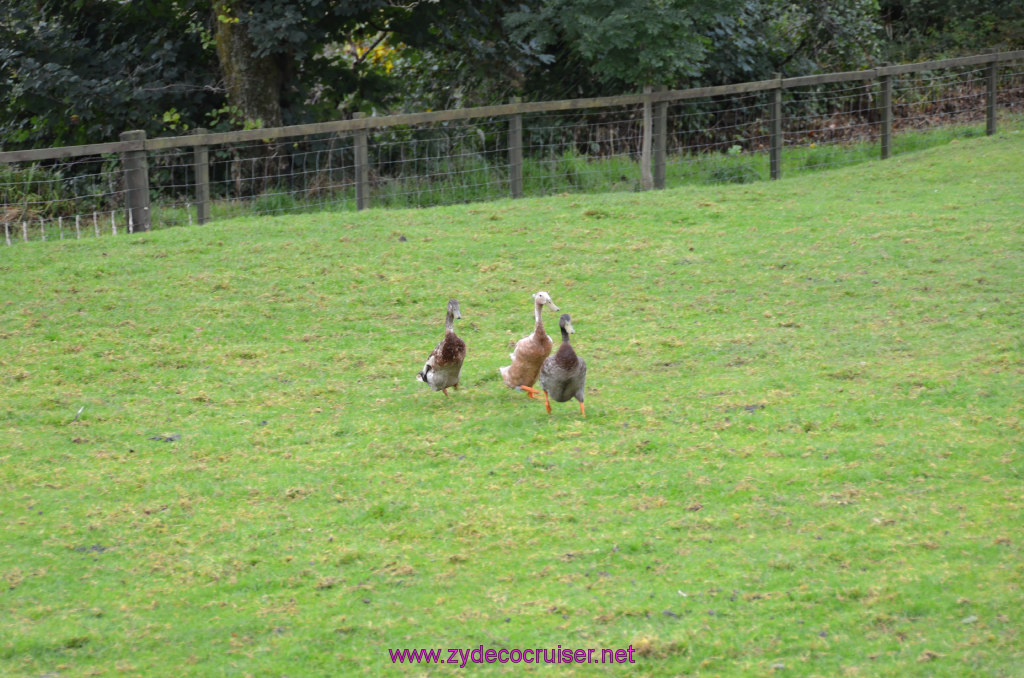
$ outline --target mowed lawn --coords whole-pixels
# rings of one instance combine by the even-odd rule
[[[847,169],[749,185],[501,202],[436,209],[242,219],[131,236],[18,245],[0,249],[0,672],[4,676],[646,675],[651,676],[1024,676],[1024,133],[1002,133]],[[533,330],[531,294],[540,289],[574,319],[574,346],[589,365],[585,420],[574,402],[544,406],[504,387],[498,373],[515,341]],[[450,650],[596,649],[632,650],[633,664],[494,663],[394,665],[388,650]],[[460,387],[447,398],[413,378],[442,333],[448,297],[462,304],[457,330],[469,347]],[[545,325],[557,341],[557,318],[548,311]]]

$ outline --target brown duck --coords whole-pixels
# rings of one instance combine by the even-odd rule
[[[417,380],[422,381],[430,385],[434,391],[440,390],[447,396],[447,387],[458,388],[461,369],[466,355],[466,346],[464,341],[455,334],[454,327],[455,318],[461,319],[460,307],[457,299],[450,299],[448,303],[445,324],[445,335],[441,342],[433,349],[423,368],[416,376]]]
[[[542,310],[545,305],[557,313],[560,309],[555,306],[547,292],[539,291],[533,297],[535,308],[535,327],[532,334],[518,341],[510,357],[513,364],[499,369],[504,382],[510,389],[527,390],[523,387],[531,387],[536,381],[544,360],[550,355],[553,345],[553,339],[545,332],[542,320]],[[534,394],[532,389],[526,391],[531,399]]]

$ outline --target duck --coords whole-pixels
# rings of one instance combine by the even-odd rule
[[[543,362],[550,355],[553,345],[553,339],[545,332],[542,320],[542,307],[547,306],[555,312],[560,310],[553,302],[547,291],[540,291],[532,295],[534,303],[535,325],[533,333],[519,340],[510,355],[511,365],[498,368],[504,382],[509,388],[524,391],[523,387],[532,387],[536,381]],[[534,398],[535,390],[526,390],[528,397]]]
[[[586,362],[577,356],[570,342],[570,337],[575,331],[569,314],[561,314],[559,321],[561,336],[561,344],[557,352],[544,360],[539,373],[539,381],[544,393],[547,412],[551,413],[550,399],[556,402],[566,402],[575,397],[579,403],[582,416],[586,417],[584,405],[586,370]],[[524,390],[532,391],[536,396],[537,390],[524,386]]]
[[[448,300],[445,323],[445,336],[437,345],[430,354],[423,368],[416,376],[417,380],[427,383],[435,391],[441,390],[447,398],[447,388],[457,389],[461,370],[466,354],[466,343],[456,335],[454,328],[454,319],[461,319],[459,302],[453,298]]]

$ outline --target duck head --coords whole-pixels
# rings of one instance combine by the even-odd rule
[[[547,292],[543,291],[540,291],[532,295],[534,301],[537,306],[546,306],[556,313],[560,310],[552,301]]]

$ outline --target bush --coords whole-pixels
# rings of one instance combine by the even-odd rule
[[[299,204],[292,193],[284,189],[279,188],[255,198],[253,209],[255,214],[264,215],[272,215],[290,212],[294,212],[298,210]]]

